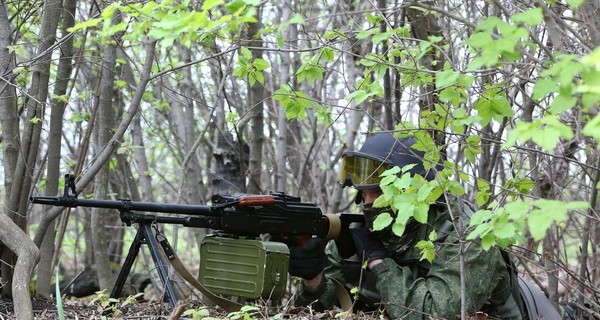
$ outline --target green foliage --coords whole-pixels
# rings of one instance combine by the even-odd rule
[[[279,47],[280,47],[284,46],[285,38],[283,35],[284,30],[288,28],[291,25],[295,24],[300,25],[304,25],[305,23],[304,17],[301,14],[297,13],[288,20],[283,22],[277,26],[277,33],[276,31],[277,43]]]
[[[207,320],[212,319],[209,317],[210,313],[207,307],[202,307],[200,308],[193,308],[189,309],[182,313],[182,316],[187,317],[191,317],[192,320]]]
[[[330,107],[326,107],[320,104],[316,104],[316,109],[315,116],[319,122],[324,124],[328,126],[333,125],[334,121],[332,117],[332,111]]]
[[[482,153],[481,146],[480,148],[481,141],[481,137],[477,135],[467,136],[466,143],[463,145],[464,149],[464,154],[467,160],[472,163],[476,163],[476,156]]]
[[[410,219],[414,219],[422,224],[427,222],[429,208],[442,193],[443,191],[436,181],[428,181],[421,176],[417,174],[411,176],[409,171],[416,165],[412,164],[402,168],[394,167],[385,171],[381,176],[380,187],[383,193],[373,203],[373,207],[380,208],[390,207],[392,212],[385,212],[377,216],[373,224],[374,230],[381,230],[391,225],[393,233],[399,236],[403,234],[406,226]]]
[[[503,145],[504,149],[513,146],[518,141],[523,142],[530,140],[537,144],[545,151],[552,151],[557,144],[562,138],[567,139],[571,139],[574,135],[571,127],[561,122],[558,116],[554,115],[548,115],[533,122],[518,122],[513,130],[509,132],[507,139]],[[543,131],[543,135],[539,133]]]
[[[233,320],[248,320],[253,319],[253,316],[260,314],[260,308],[256,306],[250,305],[245,305],[238,311],[229,313],[228,315],[228,319]]]
[[[89,301],[89,305],[99,304],[103,310],[113,312],[117,311],[120,308],[137,302],[137,298],[144,294],[140,293],[126,297],[122,302],[116,298],[110,298],[110,295],[106,291],[106,289],[99,291],[97,291],[93,299]]]
[[[502,62],[513,62],[519,60],[521,57],[520,49],[530,44],[526,42],[529,36],[528,29],[519,25],[527,20],[526,24],[533,25],[542,21],[540,19],[541,10],[535,9],[534,9],[515,15],[511,18],[518,24],[511,24],[502,20],[498,17],[489,17],[477,26],[477,30],[466,40],[466,44],[478,54],[468,65],[467,71],[474,71],[482,67],[492,67]]]
[[[244,47],[240,47],[240,52],[236,67],[233,72],[233,75],[239,78],[248,78],[250,86],[254,85],[257,80],[260,84],[264,84],[264,80],[263,71],[269,68],[270,64],[266,60],[259,58],[253,59],[252,53],[248,48]]]
[[[512,21],[518,24],[524,24],[530,26],[535,26],[540,25],[543,21],[543,13],[541,8],[533,8],[526,11],[520,13],[514,14],[511,18]]]
[[[537,103],[544,104],[545,99],[549,99],[549,113],[531,122],[517,122],[516,126],[509,134],[503,147],[513,146],[517,141],[522,142],[530,140],[537,144],[545,151],[551,151],[561,139],[571,139],[575,136],[572,129],[560,119],[559,115],[580,105],[587,112],[600,103],[600,51],[598,47],[591,53],[583,57],[572,55],[559,55],[553,63],[548,64],[548,68],[541,73],[541,78],[534,84],[532,97]],[[600,141],[600,119],[595,115],[583,128],[582,133]],[[539,131],[544,129],[544,134],[540,136]]]
[[[312,56],[306,61],[302,64],[296,73],[296,76],[299,83],[305,80],[310,84],[314,83],[317,80],[322,80],[325,69],[319,62],[321,58],[323,51],[317,55]],[[328,50],[326,58],[330,58],[330,54]]]
[[[468,235],[467,240],[472,240],[480,237],[484,249],[487,250],[493,246],[497,245],[504,248],[516,243],[523,243],[525,231],[529,232],[535,241],[539,241],[544,238],[549,228],[554,224],[560,227],[567,217],[568,211],[587,209],[589,204],[585,202],[566,202],[554,200],[540,199],[531,201],[517,200],[507,203],[502,207],[496,202],[490,204],[489,209],[479,210],[472,215],[469,226],[474,228]]]
[[[491,188],[489,183],[483,180],[479,179],[477,179],[476,183],[477,187],[477,191],[474,197],[475,200],[478,206],[482,206],[483,205],[489,201],[490,195],[489,193]]]
[[[427,240],[421,240],[417,242],[416,247],[421,250],[421,254],[420,261],[424,260],[425,259],[430,263],[434,260],[435,256],[435,247],[434,243],[437,239],[437,233],[434,229],[429,235]]]
[[[204,1],[198,12],[190,1],[177,2],[169,0],[167,1],[152,1],[141,3],[130,3],[124,4],[115,2],[106,7],[99,16],[76,24],[73,28],[69,29],[70,32],[77,32],[85,29],[98,34],[101,43],[111,42],[111,37],[116,34],[121,34],[125,42],[138,43],[140,39],[149,38],[158,40],[163,48],[169,48],[176,42],[190,48],[199,44],[209,44],[218,39],[229,41],[238,36],[243,26],[249,23],[256,22],[256,7],[260,2],[252,0],[238,0],[226,2],[221,0]],[[113,17],[120,13],[121,21],[113,25]]]
[[[354,299],[354,300],[358,299],[360,291],[358,287],[354,287],[350,289],[350,294],[352,294],[352,295]]]
[[[62,304],[62,300],[60,288],[58,278],[59,280],[59,271],[57,267],[56,269],[56,273],[55,290],[56,306],[58,315],[60,320],[64,320],[65,319],[63,306]]]
[[[314,108],[315,104],[308,96],[301,92],[293,90],[289,85],[284,85],[273,94],[273,99],[280,101],[285,111],[287,119],[297,118],[301,120],[305,118],[307,114],[305,109]]]
[[[110,298],[110,296],[106,291],[106,289],[99,291],[96,292],[94,297],[89,303],[89,305],[93,305],[97,303],[101,306],[103,310],[111,311],[116,312],[117,308],[118,299],[114,298]]]
[[[496,84],[492,85],[486,85],[485,90],[474,105],[474,109],[478,111],[478,114],[481,118],[480,124],[483,126],[487,125],[493,120],[500,122],[506,117],[512,117],[513,111],[511,106],[506,96],[504,88],[499,85]]]

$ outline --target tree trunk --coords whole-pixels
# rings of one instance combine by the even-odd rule
[[[423,41],[428,41],[431,36],[444,36],[437,20],[437,15],[429,14],[417,8],[407,8],[406,15],[411,27],[411,31],[415,39]],[[421,112],[426,111],[434,111],[435,104],[439,102],[435,85],[435,81],[432,81],[428,84],[420,86],[420,93],[419,105]],[[420,61],[421,65],[426,69],[434,72],[442,70],[444,65],[444,55],[433,46],[428,53],[424,54]],[[444,146],[446,143],[446,138],[443,131],[430,132],[437,146]],[[424,1],[420,3],[430,4],[434,1]],[[442,159],[445,153],[446,152],[442,152]]]
[[[48,137],[48,153],[46,183],[46,187],[45,194],[51,196],[58,194],[59,190],[58,188],[60,175],[61,149],[62,143],[63,119],[66,103],[65,99],[58,99],[54,98],[52,102],[50,126]],[[51,285],[51,281],[53,273],[52,267],[52,262],[54,254],[54,222],[51,226],[45,236],[40,249],[40,262],[38,265],[38,274],[36,290],[37,294],[47,298],[50,297],[52,290]],[[69,37],[61,46],[61,56],[59,62],[57,74],[57,79],[54,91],[54,97],[64,96],[67,92],[67,88],[71,77],[72,66],[73,42],[73,37]],[[67,29],[73,26],[76,7],[76,0],[65,0],[62,18],[62,35],[68,34]]]
[[[16,117],[15,123],[8,125],[8,137],[11,141],[19,144],[20,148],[16,162],[11,161],[15,159],[10,154],[7,162],[9,166],[6,175],[11,181],[4,184],[10,187],[6,189],[8,197],[5,208],[5,214],[2,219],[13,219],[14,225],[5,220],[2,224],[8,228],[3,230],[6,234],[1,241],[11,250],[2,250],[3,267],[1,275],[4,282],[4,291],[13,295],[15,310],[18,318],[33,318],[29,290],[29,285],[34,267],[40,258],[38,249],[24,232],[27,222],[27,209],[29,192],[31,188],[33,172],[38,155],[38,149],[42,124],[44,104],[47,98],[50,73],[50,65],[51,51],[47,50],[55,43],[55,35],[60,15],[62,1],[53,0],[44,2],[40,31],[37,47],[38,56],[34,58],[39,60],[32,69],[31,85],[26,103],[26,114],[22,141],[17,134],[19,123]],[[5,45],[10,43],[10,38],[2,38],[2,59],[1,63],[10,68],[1,70],[12,70],[10,57],[7,53]],[[6,16],[7,12],[3,1],[0,6],[0,24],[2,29],[8,28],[10,34],[10,26]],[[12,90],[2,91],[1,95],[9,100],[17,98]],[[16,109],[10,109],[2,117],[4,121],[16,114]],[[14,263],[14,272],[5,265]],[[15,107],[16,103],[8,102],[6,107]],[[4,57],[9,58],[5,62]],[[3,121],[3,127],[7,123]]]
[[[256,82],[254,85],[248,88],[248,113],[251,115],[252,121],[249,140],[250,142],[250,148],[248,172],[248,187],[247,192],[251,194],[259,194],[263,192],[261,187],[262,177],[263,148],[264,140],[264,117],[263,113],[264,109],[264,89],[263,84]],[[250,23],[247,36],[249,43],[249,47],[257,49],[251,49],[253,59],[262,58],[261,46],[262,48],[262,42],[259,38],[260,22],[255,23]],[[261,21],[261,10],[257,9],[257,21]]]
[[[113,89],[115,73],[116,49],[115,45],[107,44],[103,51],[102,58],[102,73],[99,104],[98,109],[98,117],[95,126],[95,134],[96,138],[95,145],[97,154],[108,145],[112,136],[111,131],[115,126],[116,114],[113,103]],[[107,251],[108,245],[106,232],[107,216],[111,210],[100,208],[92,208],[91,220],[93,249],[95,262],[97,267],[99,284],[101,289],[109,289],[113,284],[113,276],[110,270],[110,262]],[[107,161],[100,170],[94,181],[94,199],[106,199],[108,192],[109,175],[110,171]]]
[[[11,81],[14,79],[11,75],[6,81],[0,81],[0,117],[2,133],[3,161],[4,190],[9,191],[12,189],[13,181],[13,174],[16,170],[19,151],[20,136],[19,125],[19,119],[17,111],[17,103],[16,84]],[[9,46],[13,44],[10,36],[12,32],[4,1],[0,1],[0,70],[2,70],[2,74],[10,75],[15,66],[14,54],[9,51]],[[0,268],[0,276],[8,279],[12,269],[6,264],[10,261],[2,260],[5,261]],[[10,250],[4,246],[9,244],[3,241],[0,245],[0,259],[10,257]],[[3,203],[8,203],[8,191],[3,195]],[[10,286],[4,286],[2,290],[6,293],[10,295]],[[12,213],[2,210],[2,214],[5,214],[12,219],[13,215]]]
[[[39,259],[39,251],[28,236],[4,213],[0,213],[0,229],[3,230],[0,234],[0,242],[16,253],[17,258],[14,269],[11,288],[13,299],[13,303],[16,319],[33,319],[33,311],[29,288],[35,265]]]
[[[113,136],[113,131],[117,126],[116,122],[118,117],[117,107],[119,106],[118,96],[114,92],[114,85],[116,74],[117,44],[120,43],[118,34],[112,38],[116,43],[106,43],[102,52],[102,64],[100,88],[100,93],[98,105],[98,114],[97,121],[94,128],[96,140],[95,145],[96,153],[101,153],[103,149],[108,147]],[[111,263],[108,250],[109,246],[109,241],[106,228],[110,221],[114,221],[111,217],[116,212],[103,208],[92,208],[91,220],[92,232],[92,239],[95,264],[98,271],[98,278],[100,289],[110,289],[113,285],[114,281],[114,277],[111,271]],[[100,169],[94,180],[94,198],[99,199],[106,199],[109,192],[109,177],[110,173],[109,160]],[[112,17],[112,24],[117,24],[122,21],[118,14]]]

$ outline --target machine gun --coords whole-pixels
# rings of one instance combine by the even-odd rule
[[[182,273],[174,262],[180,262],[165,236],[157,229],[157,224],[175,224],[196,228],[209,228],[213,232],[203,240],[200,250],[200,272],[198,280],[204,290],[213,293],[251,298],[267,297],[272,299],[279,298],[286,291],[289,256],[289,246],[301,244],[303,240],[314,236],[326,239],[335,239],[340,231],[340,221],[338,215],[324,215],[315,204],[301,202],[299,198],[280,193],[272,193],[268,195],[217,195],[213,197],[213,206],[141,202],[126,200],[79,199],[75,189],[75,177],[67,173],[63,196],[30,196],[31,203],[67,207],[90,207],[115,209],[119,211],[122,222],[129,226],[138,224],[138,230],[109,297],[114,298],[119,296],[142,244],[147,244],[165,290],[165,298],[174,308],[178,299],[176,292],[169,279],[168,271],[159,249],[160,247],[178,272]],[[154,215],[147,212],[176,214],[185,216]],[[260,237],[266,234],[271,238],[264,242]]]

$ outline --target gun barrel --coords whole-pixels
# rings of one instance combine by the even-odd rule
[[[146,202],[141,202],[126,200],[108,200],[82,199],[67,197],[33,196],[29,200],[34,203],[57,206],[70,207],[92,207],[116,209],[122,212],[133,211],[155,212],[179,214],[210,216],[215,216],[219,214],[215,211],[213,207],[202,205],[170,204]]]

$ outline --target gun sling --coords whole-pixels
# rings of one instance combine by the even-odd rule
[[[173,267],[178,273],[183,278],[203,294],[209,300],[228,312],[233,312],[241,310],[242,305],[231,300],[218,296],[205,287],[193,276],[183,264],[182,262],[170,245],[164,236],[160,242],[168,259]]]

